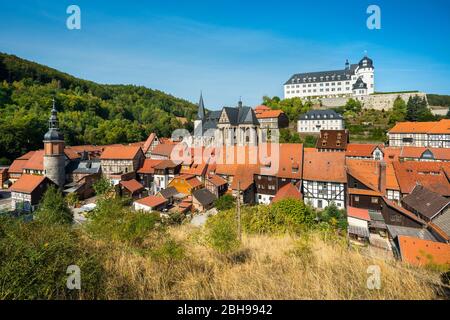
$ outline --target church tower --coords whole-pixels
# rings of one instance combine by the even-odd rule
[[[202,93],[201,93],[199,102],[198,107],[198,111],[196,120],[194,120],[194,145],[197,146],[202,146],[203,144],[203,126],[206,116],[206,115],[203,98]]]
[[[49,119],[49,131],[44,136],[44,175],[52,181],[61,189],[64,187],[65,181],[65,159],[64,148],[65,148],[63,135],[59,132],[59,124],[57,116],[57,111],[55,105],[55,101],[53,98],[53,106],[51,111],[51,115]]]

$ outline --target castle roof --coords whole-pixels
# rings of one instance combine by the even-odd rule
[[[292,84],[313,83],[331,81],[346,81],[351,80],[352,75],[354,75],[357,68],[359,64],[352,64],[349,69],[335,70],[327,71],[311,72],[294,74],[285,84],[286,85]]]
[[[328,110],[311,110],[306,113],[302,114],[299,116],[299,120],[307,120],[326,119],[343,119],[342,115],[341,115],[335,111],[330,109],[326,109]]]

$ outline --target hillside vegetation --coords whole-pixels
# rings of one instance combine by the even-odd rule
[[[60,120],[60,126],[65,135],[66,143],[70,145],[123,143],[141,141],[147,137],[151,131],[163,136],[170,136],[174,129],[184,127],[175,117],[184,117],[191,120],[198,107],[189,102],[158,91],[139,86],[127,85],[106,85],[80,79],[54,69],[7,54],[0,53],[0,162],[7,163],[27,151],[42,148],[42,139],[47,129],[47,122],[52,103],[52,98],[55,98]]]
[[[161,221],[158,214],[131,212],[125,199],[111,199],[102,195],[88,223],[81,227],[73,227],[63,219],[57,219],[53,216],[65,215],[66,210],[53,190],[45,195],[45,202],[57,204],[53,210],[48,206],[41,206],[34,222],[25,222],[15,218],[2,217],[0,223],[0,299],[435,299],[437,295],[431,283],[438,276],[430,271],[412,269],[397,262],[370,258],[356,249],[351,249],[339,230],[344,227],[342,213],[335,208],[320,216],[321,224],[315,222],[316,213],[300,201],[285,200],[271,206],[242,207],[242,241],[239,241],[234,210],[224,211],[209,219],[204,227],[194,227],[187,223],[180,225],[171,220]],[[81,269],[81,291],[66,289],[67,267],[74,264]],[[381,271],[381,290],[367,289],[367,267],[377,264]]]

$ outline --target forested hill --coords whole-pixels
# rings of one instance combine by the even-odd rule
[[[7,163],[16,157],[27,151],[42,148],[42,138],[47,129],[47,121],[52,100],[54,96],[59,111],[60,125],[68,145],[125,143],[144,140],[151,131],[163,136],[170,136],[174,129],[182,127],[176,117],[185,117],[191,120],[195,115],[197,108],[194,104],[159,91],[132,85],[105,85],[80,79],[54,69],[7,54],[0,53],[0,163]]]

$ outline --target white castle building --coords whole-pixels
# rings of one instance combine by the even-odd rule
[[[374,80],[374,70],[373,61],[366,56],[357,64],[350,64],[347,59],[344,70],[325,71],[295,74],[284,84],[284,98],[290,98],[297,97],[310,99],[319,98],[351,97],[363,100],[363,97],[374,93],[375,89]]]

